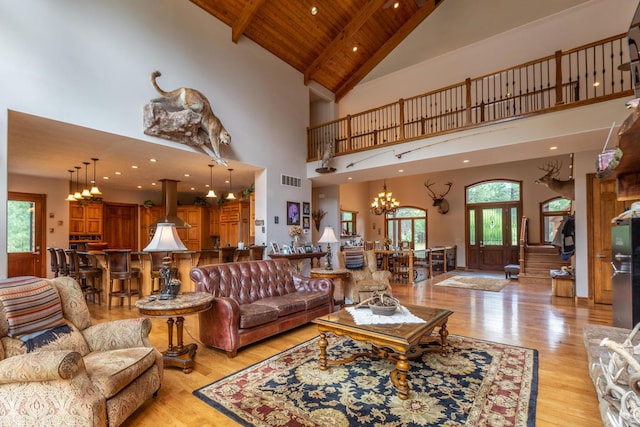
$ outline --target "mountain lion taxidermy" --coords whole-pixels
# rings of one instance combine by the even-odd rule
[[[230,145],[231,141],[231,137],[222,124],[220,120],[213,112],[210,104],[207,98],[200,92],[191,88],[181,87],[169,92],[162,90],[156,82],[156,78],[161,76],[160,71],[156,71],[151,74],[151,82],[154,87],[161,97],[150,100],[153,103],[159,103],[170,108],[193,111],[201,116],[200,126],[201,130],[205,133],[211,146],[206,144],[199,146],[218,163],[226,166],[228,164],[220,157],[220,144]]]

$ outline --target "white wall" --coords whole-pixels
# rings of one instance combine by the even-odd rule
[[[267,189],[267,194],[256,196],[265,198],[255,215],[266,218],[266,240],[284,240],[288,237],[286,222],[275,225],[272,218],[276,215],[283,217],[287,200],[300,201],[310,200],[311,183],[304,178],[302,188],[294,190],[279,186],[280,172],[305,178],[306,136],[309,96],[300,73],[243,37],[238,44],[231,43],[231,29],[189,2],[169,0],[116,0],[107,2],[26,0],[0,3],[0,50],[3,54],[0,81],[0,166],[7,171],[7,110],[14,110],[152,142],[159,141],[142,133],[142,106],[156,95],[149,82],[150,72],[160,70],[163,74],[163,85],[167,87],[190,86],[206,93],[215,111],[233,137],[232,150],[236,160],[266,168],[263,187]],[[0,180],[0,221],[6,224],[6,180]],[[3,226],[0,230],[0,253],[6,258],[6,231]],[[0,263],[0,277],[6,275],[6,263]]]

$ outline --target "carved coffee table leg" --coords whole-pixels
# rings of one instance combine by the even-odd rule
[[[407,375],[409,368],[409,364],[407,360],[407,356],[403,354],[398,354],[397,356],[396,369],[391,372],[391,379],[396,388],[398,395],[399,399],[404,400],[408,399],[409,387],[407,379]]]
[[[327,342],[325,333],[320,333],[320,338],[318,342],[319,347],[320,349],[319,366],[320,370],[327,370],[327,366],[326,349],[328,345],[328,340]]]
[[[449,333],[446,326],[446,321],[441,327],[439,331],[439,332],[441,339],[441,353],[444,354],[447,352],[447,337]]]

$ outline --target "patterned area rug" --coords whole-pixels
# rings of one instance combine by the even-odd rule
[[[396,367],[392,362],[364,357],[343,365],[330,366],[326,372],[318,368],[318,350],[317,337],[197,390],[192,393],[243,426],[356,426],[367,425],[410,426],[534,426],[537,390],[538,351],[459,336],[449,335],[451,354],[428,353],[411,363],[408,378],[411,389],[408,400],[400,400],[388,374]],[[340,359],[367,349],[367,344],[329,334],[328,360]]]
[[[463,276],[457,275],[434,284],[435,286],[452,287],[469,289],[478,290],[500,292],[504,287],[510,283],[510,280],[491,278],[493,277],[469,276]]]

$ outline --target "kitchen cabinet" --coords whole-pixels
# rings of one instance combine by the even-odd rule
[[[177,215],[191,226],[192,228],[178,229],[178,234],[187,249],[197,251],[210,246],[209,219],[209,208],[205,206],[179,206],[177,210]]]
[[[103,225],[103,206],[102,202],[71,202],[69,205],[69,240],[75,242],[102,241]]]
[[[246,201],[239,201],[237,202],[227,202],[220,207],[219,220],[219,224],[220,246],[237,246],[238,242],[243,242],[248,246],[254,242],[250,235],[250,202]]]
[[[148,207],[140,206],[139,209],[140,222],[139,239],[139,246],[138,250],[141,250],[145,248],[151,240],[153,236],[149,230],[149,226],[155,222],[159,219],[164,215],[164,206],[154,206]]]

